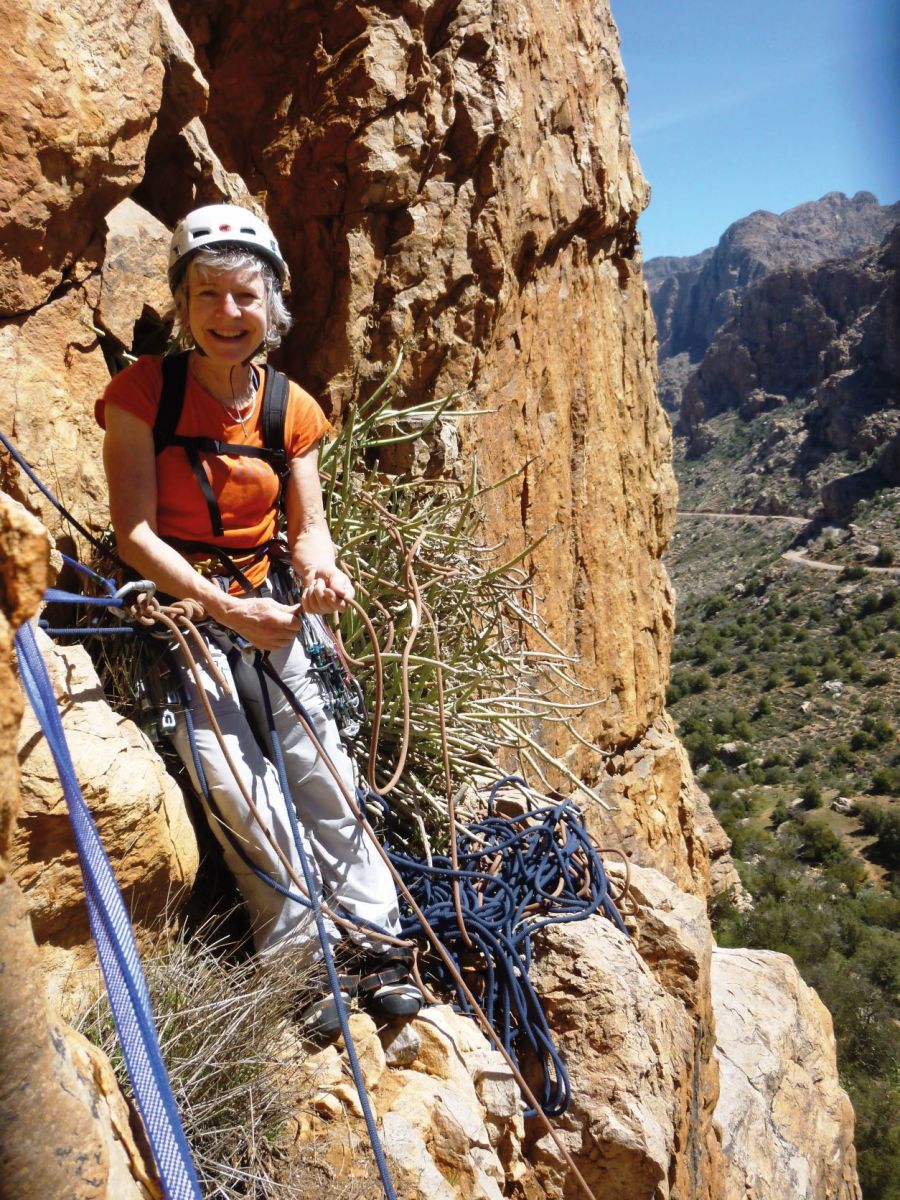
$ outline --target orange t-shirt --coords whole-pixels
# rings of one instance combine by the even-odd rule
[[[218,502],[224,535],[214,536],[208,507],[183,447],[167,446],[157,457],[157,531],[162,538],[209,543],[241,557],[240,552],[260,546],[276,534],[277,522],[278,477],[272,467],[262,459],[200,453],[200,460]],[[244,427],[188,372],[183,408],[177,431],[181,436],[207,437],[228,443],[262,446],[261,421],[263,381],[262,377],[250,414],[244,414]],[[96,420],[105,429],[105,410],[107,403],[122,408],[153,428],[159,405],[162,386],[161,356],[144,356],[112,379],[95,406]],[[316,443],[331,426],[313,398],[291,381],[285,420],[285,447],[289,461]],[[256,587],[265,579],[269,565],[265,558],[245,569],[249,581]]]

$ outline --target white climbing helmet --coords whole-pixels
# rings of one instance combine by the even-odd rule
[[[182,271],[194,253],[205,246],[228,244],[243,245],[259,253],[274,267],[280,283],[285,283],[286,265],[276,239],[266,223],[248,209],[228,204],[217,204],[202,207],[190,212],[177,224],[170,243],[168,267],[168,279],[173,289]]]

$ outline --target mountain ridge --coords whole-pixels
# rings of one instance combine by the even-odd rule
[[[678,412],[685,386],[720,329],[736,314],[747,290],[772,272],[789,267],[808,269],[827,261],[849,258],[882,241],[900,220],[900,203],[882,206],[871,192],[858,192],[852,197],[832,191],[816,201],[805,202],[779,215],[760,209],[729,225],[716,245],[690,257],[656,257],[645,262],[644,270],[657,327],[659,347],[660,399],[670,412]]]

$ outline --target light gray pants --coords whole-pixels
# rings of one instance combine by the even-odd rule
[[[266,682],[300,832],[321,898],[394,934],[399,928],[397,895],[390,872],[355,816],[281,690],[268,678]],[[203,801],[191,751],[186,720],[180,713],[173,741],[187,769],[248,909],[256,951],[264,955],[287,946],[304,949],[316,945],[316,931],[310,910],[272,888],[255,874],[234,847],[235,840],[253,864],[294,894],[299,891],[262,832],[245,801],[214,736],[191,671],[179,661],[195,731],[195,740],[213,804]],[[253,650],[237,655],[231,642],[223,633],[203,628],[213,659],[232,690],[231,696],[224,692],[202,660],[198,660],[204,689],[231,756],[248,792],[300,881],[304,876],[273,757],[259,678],[253,666]],[[334,721],[326,715],[318,683],[299,638],[286,649],[270,653],[270,663],[304,707],[351,797],[355,795],[353,764],[343,748]],[[368,949],[379,947],[361,934],[352,939]],[[329,921],[329,936],[334,943],[341,935]]]

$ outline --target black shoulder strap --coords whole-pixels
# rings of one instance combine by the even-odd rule
[[[186,352],[164,358],[162,362],[162,386],[158,411],[153,430],[155,452],[157,456],[168,446],[179,446],[184,449],[207,506],[213,534],[221,537],[224,533],[220,509],[208,475],[200,458],[200,453],[260,458],[268,462],[280,478],[279,505],[288,468],[285,440],[286,411],[289,391],[287,377],[267,366],[262,405],[261,430],[263,447],[232,445],[208,438],[180,436],[176,431],[183,409],[189,356]]]
[[[285,444],[285,432],[286,414],[289,391],[287,376],[267,366],[263,398],[261,430],[263,446],[280,457],[272,464],[279,474],[285,473],[288,465]]]
[[[187,379],[188,352],[164,357],[162,361],[162,386],[158,410],[153,429],[154,446],[157,456],[166,446],[171,444],[181,416]]]

